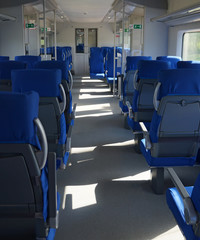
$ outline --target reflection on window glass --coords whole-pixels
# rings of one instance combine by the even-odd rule
[[[196,60],[200,61],[200,32],[188,32],[183,35],[183,46],[182,57],[184,61],[198,61]]]
[[[88,45],[89,49],[92,47],[97,47],[97,29],[93,28],[95,29],[88,29]]]
[[[75,38],[76,44],[75,42],[76,46],[76,53],[84,53],[84,29],[76,29],[75,32]]]

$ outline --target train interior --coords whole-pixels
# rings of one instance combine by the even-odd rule
[[[200,195],[199,180],[200,92],[200,20],[200,4],[198,0],[157,0],[153,1],[143,0],[9,0],[0,2],[0,168],[0,187],[2,194],[0,201],[0,239],[16,240],[21,239],[54,240],[165,240],[169,239],[184,240],[200,239]]]

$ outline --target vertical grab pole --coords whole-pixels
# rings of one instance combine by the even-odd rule
[[[125,63],[124,58],[125,57],[124,50],[124,39],[125,25],[125,20],[124,22],[125,16],[125,1],[123,0],[123,11],[122,26],[122,32],[123,30],[122,39],[122,74],[124,75],[125,70],[124,67],[125,69],[124,61]]]
[[[44,59],[47,60],[47,51],[46,46],[47,48],[46,33],[46,0],[43,0],[43,14],[44,28]]]
[[[114,63],[113,67],[114,65],[113,70],[113,98],[115,95],[115,79],[116,75],[115,77],[116,67],[116,63],[115,65],[116,57],[116,10],[114,13],[114,56],[113,60],[114,58],[113,62],[114,60],[113,65]]]
[[[54,47],[55,61],[57,60],[57,43],[56,28],[56,10],[54,10]]]

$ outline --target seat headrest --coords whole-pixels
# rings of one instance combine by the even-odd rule
[[[11,79],[11,71],[15,69],[24,69],[26,68],[26,64],[22,62],[12,61],[0,61],[0,79],[9,79],[7,80]]]
[[[164,70],[159,73],[159,82],[161,82],[161,85],[159,90],[158,99],[159,100],[163,97],[169,95],[200,95],[200,83],[199,85],[200,79],[200,69],[173,69],[169,70]]]
[[[39,96],[42,97],[60,97],[60,90],[59,85],[61,82],[61,70],[59,69],[54,69],[50,70],[44,69],[31,69],[29,70],[18,70],[12,71],[12,88],[13,92],[21,92],[34,91],[38,92]]]
[[[177,64],[177,68],[189,68],[196,69],[200,69],[200,61],[179,61]]]
[[[0,143],[27,143],[31,144],[35,146],[39,146],[38,139],[36,133],[36,128],[34,124],[33,120],[38,117],[39,96],[38,93],[31,91],[33,92],[22,93],[0,92],[0,125]]]
[[[26,55],[23,55],[19,56],[15,56],[15,61],[25,61],[29,62],[30,60],[30,62],[41,61],[41,56]]]
[[[140,60],[138,63],[138,76],[141,80],[141,78],[146,79],[157,79],[158,77],[158,73],[162,70],[171,69],[171,63],[166,61],[154,60]]]
[[[62,72],[62,79],[67,80],[68,80],[68,75],[67,66],[65,62],[63,61],[52,61],[48,60],[50,61],[45,61],[37,62],[34,64],[34,68],[37,69],[60,69]]]
[[[152,60],[152,57],[150,56],[127,56],[126,59],[126,72],[128,72],[130,70],[135,70],[137,69],[137,65],[140,60]]]
[[[168,61],[171,63],[171,68],[175,68],[176,70],[177,66],[177,62],[181,61],[183,59],[181,57],[175,56],[159,56],[155,59],[157,60]]]
[[[0,61],[9,61],[9,56],[0,56]]]

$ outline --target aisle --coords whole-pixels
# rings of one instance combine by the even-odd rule
[[[66,171],[58,171],[58,189],[61,195],[60,222],[59,228],[56,233],[56,240],[141,240],[154,239],[158,240],[171,239],[178,239],[182,240],[183,238],[167,206],[165,199],[165,195],[156,195],[151,191],[149,169],[142,155],[135,153],[133,147],[134,142],[132,132],[123,128],[123,117],[120,113],[118,105],[118,99],[112,97],[106,84],[100,80],[91,80],[87,78],[75,79],[73,93],[73,102],[77,102],[77,111],[74,129],[72,139],[72,151]],[[168,180],[166,186],[172,184]]]

